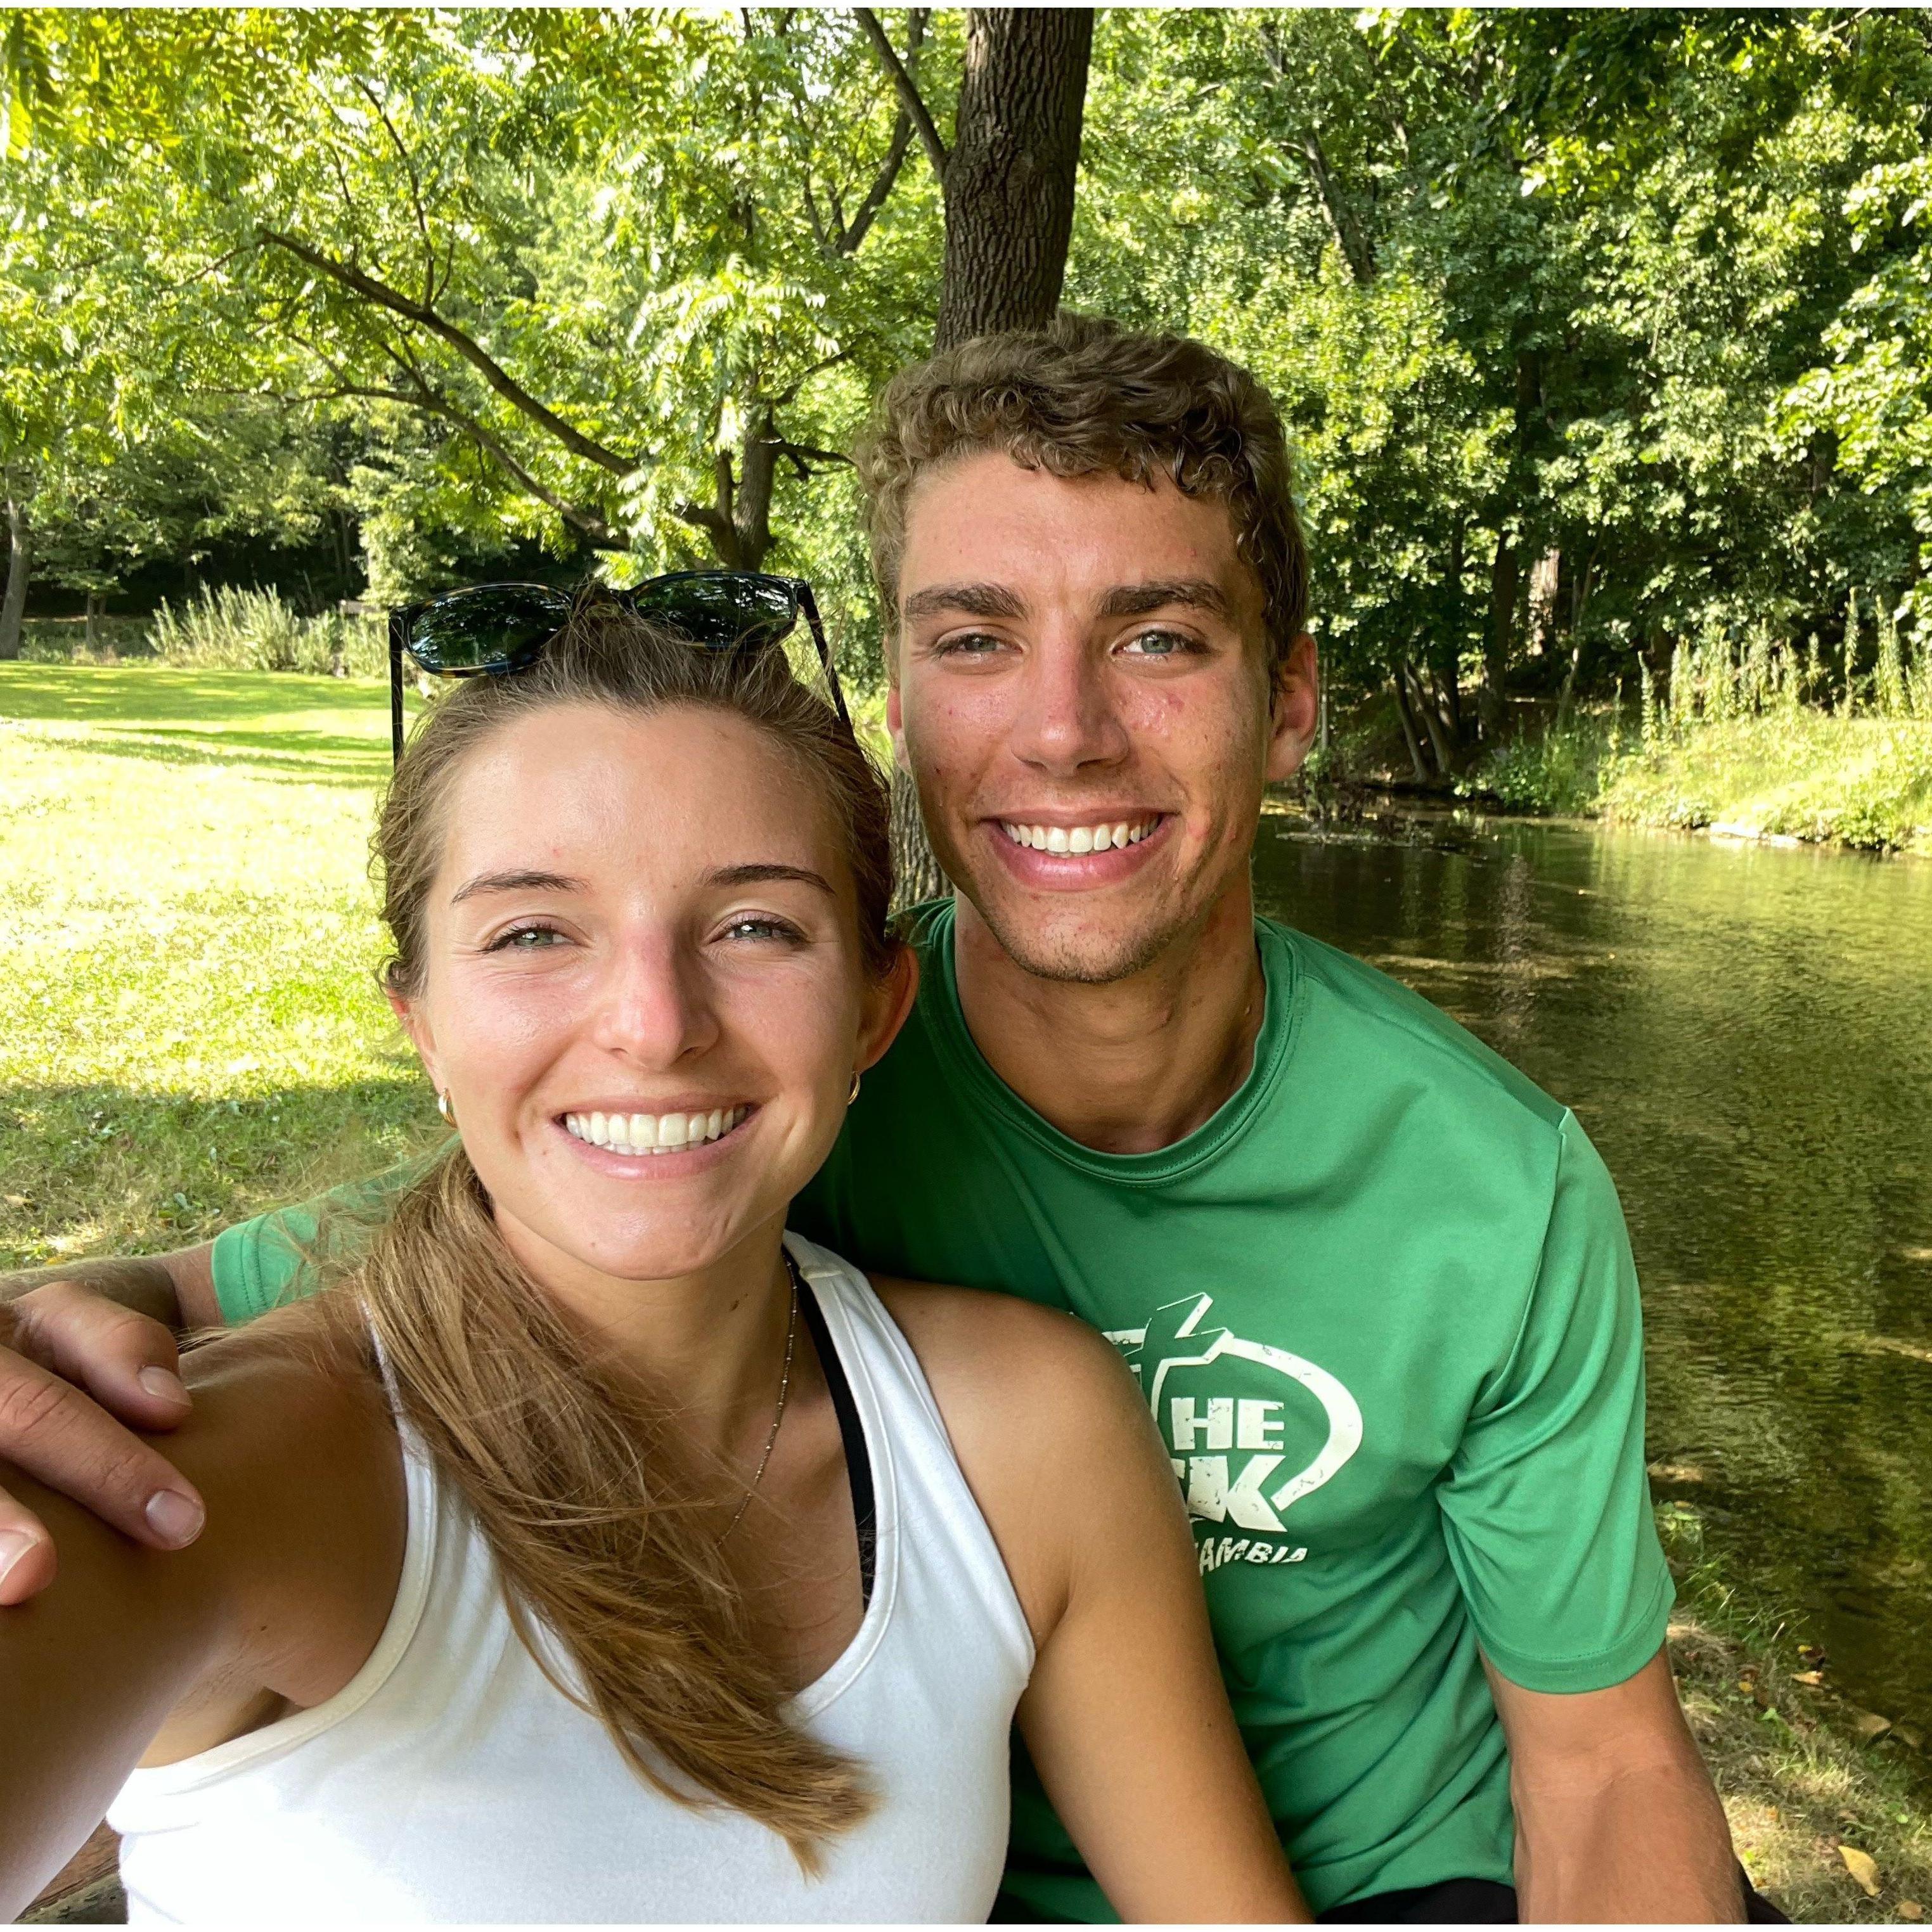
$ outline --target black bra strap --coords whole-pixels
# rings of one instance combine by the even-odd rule
[[[862,1602],[869,1609],[876,1570],[877,1525],[871,1463],[863,1430],[845,1370],[833,1342],[814,1287],[800,1274],[800,1306],[824,1372],[839,1427],[846,1461],[858,1542]]]

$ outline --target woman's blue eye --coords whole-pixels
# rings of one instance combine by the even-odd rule
[[[551,941],[560,941],[562,936],[555,928],[540,925],[516,928],[499,936],[486,950],[492,952],[506,950],[536,950],[546,949]]]
[[[800,936],[795,928],[781,920],[759,917],[748,917],[734,922],[725,929],[725,938],[745,937],[794,940]]]

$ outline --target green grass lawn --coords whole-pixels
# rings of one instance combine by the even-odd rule
[[[0,664],[0,974],[8,989],[0,1064],[0,1268],[183,1245],[254,1210],[387,1162],[434,1138],[434,1102],[372,982],[381,946],[365,866],[377,788],[389,766],[386,688],[300,675]]]

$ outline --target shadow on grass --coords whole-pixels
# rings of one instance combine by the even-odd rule
[[[328,1086],[288,1088],[238,1100],[212,1100],[194,1094],[134,1093],[110,1084],[12,1088],[0,1093],[0,1269],[32,1267],[92,1255],[163,1251],[209,1240],[224,1227],[275,1206],[312,1198],[333,1186],[375,1173],[436,1146],[448,1135],[419,1071],[399,1064],[395,1073]]]

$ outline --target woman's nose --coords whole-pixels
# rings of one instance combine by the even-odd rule
[[[719,1030],[700,964],[692,950],[668,936],[634,939],[613,953],[597,988],[591,1035],[598,1046],[647,1067],[668,1068],[716,1042]]]

